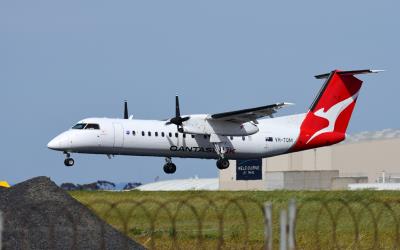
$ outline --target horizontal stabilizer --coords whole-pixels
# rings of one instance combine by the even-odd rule
[[[364,69],[366,70],[361,70],[343,71],[336,71],[337,74],[342,75],[354,75],[361,74],[376,73],[384,71],[385,70],[378,70]],[[326,73],[324,74],[316,75],[315,78],[318,79],[324,79],[329,77],[331,73]]]

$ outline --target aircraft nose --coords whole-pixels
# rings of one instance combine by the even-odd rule
[[[59,144],[57,140],[55,139],[57,138],[53,138],[47,145],[48,148],[50,149],[57,150],[59,146]]]
[[[68,136],[64,134],[60,134],[51,140],[47,145],[48,148],[54,150],[63,150],[67,149],[68,140]]]
[[[52,139],[51,142],[50,140],[48,144],[47,142],[47,147],[50,149],[55,149],[57,147],[57,143],[56,140]]]

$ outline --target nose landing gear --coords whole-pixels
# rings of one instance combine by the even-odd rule
[[[64,161],[64,165],[68,167],[72,167],[74,164],[74,159],[70,157],[70,154],[65,152],[64,153],[66,157],[66,159]]]
[[[169,157],[165,158],[165,160],[166,162],[163,168],[164,172],[167,174],[172,174],[176,172],[176,166],[172,161],[170,157]]]
[[[68,158],[64,160],[64,162],[65,166],[66,166],[70,167],[74,165],[74,160],[72,158]]]

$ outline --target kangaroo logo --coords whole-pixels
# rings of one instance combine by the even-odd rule
[[[324,133],[333,132],[335,127],[336,121],[340,114],[351,104],[355,101],[358,96],[359,92],[359,91],[356,93],[352,96],[336,104],[326,111],[325,112],[323,107],[315,112],[314,111],[314,115],[325,119],[328,120],[328,126],[319,130],[314,133],[306,143],[307,144],[311,141],[316,137]]]

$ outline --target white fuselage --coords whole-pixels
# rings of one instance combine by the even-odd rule
[[[74,165],[74,160],[70,157],[70,153],[83,153],[96,154],[152,156],[166,157],[164,168],[165,173],[174,173],[177,167],[171,162],[171,157],[217,159],[217,168],[222,169],[229,167],[229,159],[251,159],[268,157],[293,152],[331,145],[343,141],[346,136],[346,131],[363,81],[353,76],[359,74],[376,73],[380,71],[366,69],[347,71],[334,70],[329,73],[316,76],[317,79],[327,79],[306,114],[301,114],[272,118],[278,109],[292,105],[284,102],[252,108],[213,114],[181,115],[178,96],[175,97],[175,116],[165,121],[153,120],[137,120],[128,118],[127,102],[125,102],[124,119],[90,118],[80,121],[69,130],[59,135],[48,143],[48,148],[64,152],[66,156],[63,164],[70,166]],[[259,118],[271,117],[266,119]]]
[[[48,144],[49,148],[70,153],[79,153],[121,155],[153,156],[217,159],[218,155],[215,151],[214,144],[210,142],[212,132],[225,129],[217,124],[209,127],[197,127],[193,125],[196,129],[200,129],[199,134],[190,133],[178,133],[176,125],[166,125],[166,121],[148,120],[97,118],[88,118],[79,122],[99,124],[100,129],[70,129],[57,136]],[[224,150],[227,159],[247,159],[274,156],[285,153],[295,144],[300,132],[300,126],[305,114],[289,116],[258,120],[257,131],[252,131],[252,124],[248,123],[240,128],[247,129],[247,136],[222,136],[220,145]],[[230,134],[234,133],[234,126],[232,126]],[[184,127],[190,129],[190,123]],[[224,123],[227,132],[229,128]],[[196,115],[200,117],[207,115]]]

